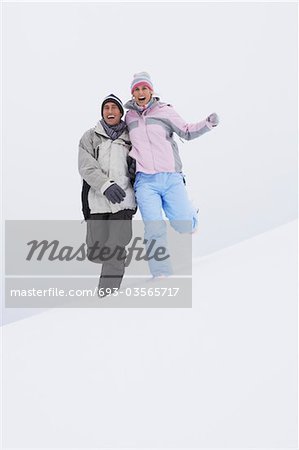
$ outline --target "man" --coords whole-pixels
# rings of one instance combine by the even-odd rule
[[[134,191],[131,183],[128,163],[129,159],[128,154],[131,146],[127,129],[122,118],[124,111],[121,100],[112,93],[103,100],[101,107],[102,118],[97,125],[84,133],[79,144],[79,172],[83,179],[82,200],[84,217],[87,222],[87,254],[90,261],[103,264],[99,284],[99,297],[112,293],[119,288],[124,274],[125,262],[125,246],[130,242],[132,235],[132,217],[136,210],[136,205]]]

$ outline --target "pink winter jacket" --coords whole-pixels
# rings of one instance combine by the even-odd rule
[[[213,128],[206,120],[193,124],[186,123],[177,113],[171,105],[157,101],[150,107],[142,113],[137,109],[132,99],[124,105],[129,110],[126,114],[125,120],[128,127],[132,148],[129,154],[132,158],[136,159],[136,171],[152,174],[162,172],[182,172],[182,163],[180,158],[177,144],[173,138],[174,132],[183,139],[190,140],[196,138]]]

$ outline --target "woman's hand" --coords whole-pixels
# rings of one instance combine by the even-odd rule
[[[213,126],[211,127],[214,127],[218,125],[219,123],[219,116],[215,113],[213,113],[209,115],[206,120]]]

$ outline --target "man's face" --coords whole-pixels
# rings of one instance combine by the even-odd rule
[[[117,105],[115,103],[111,102],[106,102],[103,108],[103,118],[106,123],[111,126],[119,124],[121,119],[121,112]]]
[[[152,94],[151,90],[145,85],[143,86],[139,86],[135,88],[133,92],[133,96],[136,102],[139,106],[143,106],[147,104],[150,101]]]

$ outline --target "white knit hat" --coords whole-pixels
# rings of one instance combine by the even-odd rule
[[[133,93],[134,89],[139,86],[144,85],[148,87],[152,92],[154,90],[153,85],[150,76],[147,72],[139,72],[141,73],[134,74],[134,76],[133,80],[131,84],[131,93]]]

